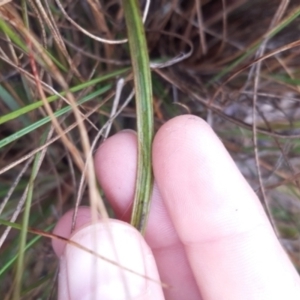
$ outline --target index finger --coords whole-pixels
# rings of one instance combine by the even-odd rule
[[[193,272],[204,299],[298,299],[300,294],[299,277],[279,243],[257,197],[238,170],[233,161],[220,141],[208,125],[197,117],[187,115],[175,118],[167,123],[160,129],[155,138],[153,148],[153,168],[158,187],[173,223],[183,244]]]

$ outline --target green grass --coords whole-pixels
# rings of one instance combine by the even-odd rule
[[[259,79],[259,94],[257,104],[258,131],[256,135],[260,155],[263,180],[270,195],[270,204],[273,217],[283,237],[292,244],[300,232],[298,203],[299,199],[297,176],[299,161],[300,114],[299,101],[300,70],[298,61],[300,47],[282,49],[298,39],[300,5],[290,3],[281,19],[268,31],[280,2],[263,0],[228,2],[226,8],[218,5],[218,1],[202,1],[203,28],[198,28],[194,3],[189,1],[174,7],[164,0],[157,6],[152,2],[146,21],[142,24],[139,1],[125,0],[122,8],[109,1],[104,2],[102,20],[89,6],[88,2],[63,3],[64,8],[77,23],[89,33],[113,41],[128,38],[130,42],[115,44],[97,41],[68,21],[55,2],[51,0],[41,8],[32,1],[22,1],[19,7],[15,1],[0,7],[0,35],[1,39],[0,70],[0,206],[14,184],[17,184],[0,216],[0,238],[6,227],[13,226],[0,249],[0,294],[10,299],[48,299],[49,293],[54,300],[56,293],[55,276],[57,261],[51,250],[50,241],[40,235],[34,236],[28,232],[28,226],[48,232],[55,225],[59,216],[74,206],[82,173],[78,161],[85,162],[90,146],[95,140],[98,133],[104,131],[108,123],[112,121],[111,135],[125,128],[137,130],[139,145],[139,158],[134,210],[131,223],[144,232],[152,186],[151,149],[153,134],[164,122],[177,115],[190,112],[209,121],[231,153],[253,187],[258,188],[258,177],[253,167],[254,157],[252,124],[245,124],[252,114],[254,82],[250,72],[260,46],[268,39],[265,54],[273,53],[270,57],[263,59]],[[194,52],[189,58],[161,69],[150,69],[150,62],[165,62],[188,52],[193,46]],[[93,167],[89,166],[86,189],[81,204],[90,204],[91,191],[100,197],[93,182]],[[125,81],[117,109],[119,113],[111,118],[117,81],[121,78]],[[34,160],[22,174],[22,169],[29,158],[23,159],[28,153],[34,155]],[[198,30],[203,33],[208,53],[204,56]],[[135,100],[123,106],[125,100],[134,88]],[[39,273],[34,267],[39,263],[44,266]],[[12,224],[8,223],[15,212],[19,212]],[[58,135],[59,130],[65,133],[63,139]],[[27,200],[21,205],[22,194]],[[113,210],[104,202],[109,213]],[[300,253],[288,253],[293,257]],[[294,261],[296,267],[300,269],[299,263]],[[48,102],[50,110],[44,107]]]

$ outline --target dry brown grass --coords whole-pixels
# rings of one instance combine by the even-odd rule
[[[163,62],[177,57],[180,61],[161,69],[153,68],[153,83],[155,122],[156,128],[176,114],[192,113],[206,119],[220,136],[243,173],[261,198],[283,244],[296,266],[300,271],[300,204],[299,200],[300,148],[299,140],[300,134],[300,78],[299,65],[300,43],[298,31],[300,6],[297,0],[198,0],[192,1],[152,0],[145,25],[151,63]],[[16,0],[0,7],[1,19],[7,23],[18,38],[14,40],[1,30],[0,37],[0,116],[4,116],[18,109],[26,107],[40,99],[47,103],[46,97],[130,66],[128,47],[127,43],[114,43],[127,37],[122,8],[116,1],[100,1],[98,6],[95,1],[62,1],[64,9],[75,24],[68,20],[54,0],[44,1],[32,0],[21,6]],[[82,104],[73,114],[67,113],[56,119],[53,114],[61,108],[95,92],[105,85],[93,84],[49,104],[0,125],[0,142],[46,116],[50,116],[55,123],[52,129],[46,124],[0,148],[0,167],[1,219],[15,221],[20,224],[26,197],[26,187],[32,174],[32,162],[26,164],[38,151],[45,150],[34,185],[29,226],[45,230],[79,199],[81,204],[87,204],[90,196],[87,190],[77,191],[86,157],[90,151],[89,144],[96,143],[95,138],[111,117],[118,74],[104,82],[112,85],[102,96]],[[26,251],[25,270],[23,276],[23,299],[55,299],[56,287],[56,263],[48,240],[42,239]],[[10,298],[15,274],[14,264],[8,266],[7,270],[1,269],[18,251],[18,231],[10,231],[1,239],[7,228],[1,225],[0,234],[0,294]],[[104,134],[112,134],[124,128],[135,128],[135,105],[130,101],[113,121],[110,132],[104,130]],[[122,106],[132,89],[132,76],[124,71],[126,82],[117,108]],[[192,45],[193,54],[184,60],[180,58],[191,50]],[[7,194],[17,185],[8,200]],[[97,42],[93,36],[102,38]],[[41,143],[41,136],[47,134]],[[68,130],[63,139],[62,133]]]

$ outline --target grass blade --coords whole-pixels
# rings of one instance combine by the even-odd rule
[[[1,268],[0,271],[0,276],[1,276],[6,273],[5,272],[9,270],[9,269],[17,259],[18,258],[18,254],[15,255],[7,261],[6,262]],[[41,239],[41,236],[36,236],[30,240],[26,245],[25,247],[25,251],[29,249],[36,243]],[[49,227],[45,229],[45,231],[49,231],[49,230],[53,229],[54,225],[50,225]],[[1,224],[1,220],[0,222]]]
[[[32,203],[35,180],[38,174],[41,164],[41,163],[44,158],[47,149],[45,149],[41,152],[37,153],[35,157],[31,174],[28,185],[28,190],[22,222],[22,226],[20,235],[19,248],[18,250],[19,254],[16,265],[16,272],[14,292],[14,299],[20,299],[21,292],[22,286],[22,279],[24,271],[24,257],[26,249],[26,244],[28,229],[30,214]],[[42,146],[46,142],[49,131],[50,133],[50,128],[45,132],[41,138],[40,143]]]
[[[1,85],[0,86],[0,97],[7,107],[12,111],[16,111],[21,108],[20,107],[18,103],[12,95]],[[30,123],[30,121],[28,117],[26,116],[22,116],[20,119],[22,122],[24,126],[29,125]],[[3,117],[0,117],[0,121],[1,119]],[[0,123],[1,125],[1,120]]]
[[[262,40],[260,40],[253,45],[243,54],[238,58],[235,60],[230,64],[222,69],[222,71],[217,74],[208,82],[207,86],[209,86],[214,83],[221,79],[222,77],[226,75],[251,55],[258,49],[261,44]],[[298,7],[292,11],[292,13],[276,26],[265,36],[263,37],[264,39],[267,35],[270,39],[276,35],[280,32],[297,18],[299,17],[300,13],[300,7]]]
[[[142,19],[141,13],[136,0],[123,0],[124,13],[127,26],[127,30],[132,64],[133,68],[136,99],[137,127],[138,141],[138,163],[136,187],[133,210],[131,220],[131,224],[143,233],[145,229],[149,207],[152,188],[151,150],[153,135],[153,107],[151,75],[149,62],[148,51]]]
[[[46,124],[50,122],[51,120],[50,116],[48,116],[28,126],[23,128],[17,132],[1,140],[0,141],[0,149],[10,143],[25,135]],[[104,93],[110,89],[112,87],[108,85],[86,96],[77,102],[77,105],[80,105],[95,98],[96,97]],[[55,112],[54,115],[56,117],[62,116],[64,114],[71,111],[73,107],[69,106],[67,106]]]
[[[127,71],[129,69],[127,68],[115,71],[108,74],[80,84],[71,88],[70,87],[70,92],[77,92],[89,87],[93,85],[95,85],[101,82],[115,77]],[[3,116],[0,116],[0,124],[2,124],[8,121],[12,120],[25,114],[33,110],[43,106],[43,102],[44,101],[40,100],[21,108]],[[59,99],[59,95],[52,95],[45,99],[47,99],[49,103]],[[67,92],[61,92],[60,95],[65,97],[66,93]]]

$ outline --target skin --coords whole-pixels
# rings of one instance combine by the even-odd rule
[[[133,275],[121,268],[122,274],[111,276],[112,265],[102,260],[90,269],[80,267],[87,264],[76,262],[92,256],[54,239],[53,246],[61,261],[59,281],[59,299],[90,299],[91,293],[98,299],[189,299],[218,300],[223,299],[238,300],[242,299],[255,300],[300,299],[300,284],[299,277],[277,239],[258,198],[241,174],[221,142],[210,127],[202,120],[192,115],[183,115],[170,120],[159,129],[153,143],[153,169],[155,180],[148,224],[144,240],[130,225],[119,221],[99,222],[101,228],[91,225],[90,210],[84,207],[79,210],[77,227],[72,239],[89,247],[97,243],[99,252],[114,240],[116,247],[107,253],[117,253],[114,259],[122,266],[127,263],[139,273],[145,274],[154,280],[160,280],[168,285],[162,292],[161,285],[137,275]],[[106,140],[98,150],[95,156],[95,167],[98,179],[119,220],[129,222],[134,192],[137,161],[137,144],[135,132],[124,131]],[[70,238],[71,211],[58,222],[54,232]],[[89,280],[95,281],[95,277],[88,277],[92,272],[97,273],[97,285],[92,285]],[[125,290],[117,295],[115,291],[121,288]],[[94,241],[89,244],[87,239]]]

